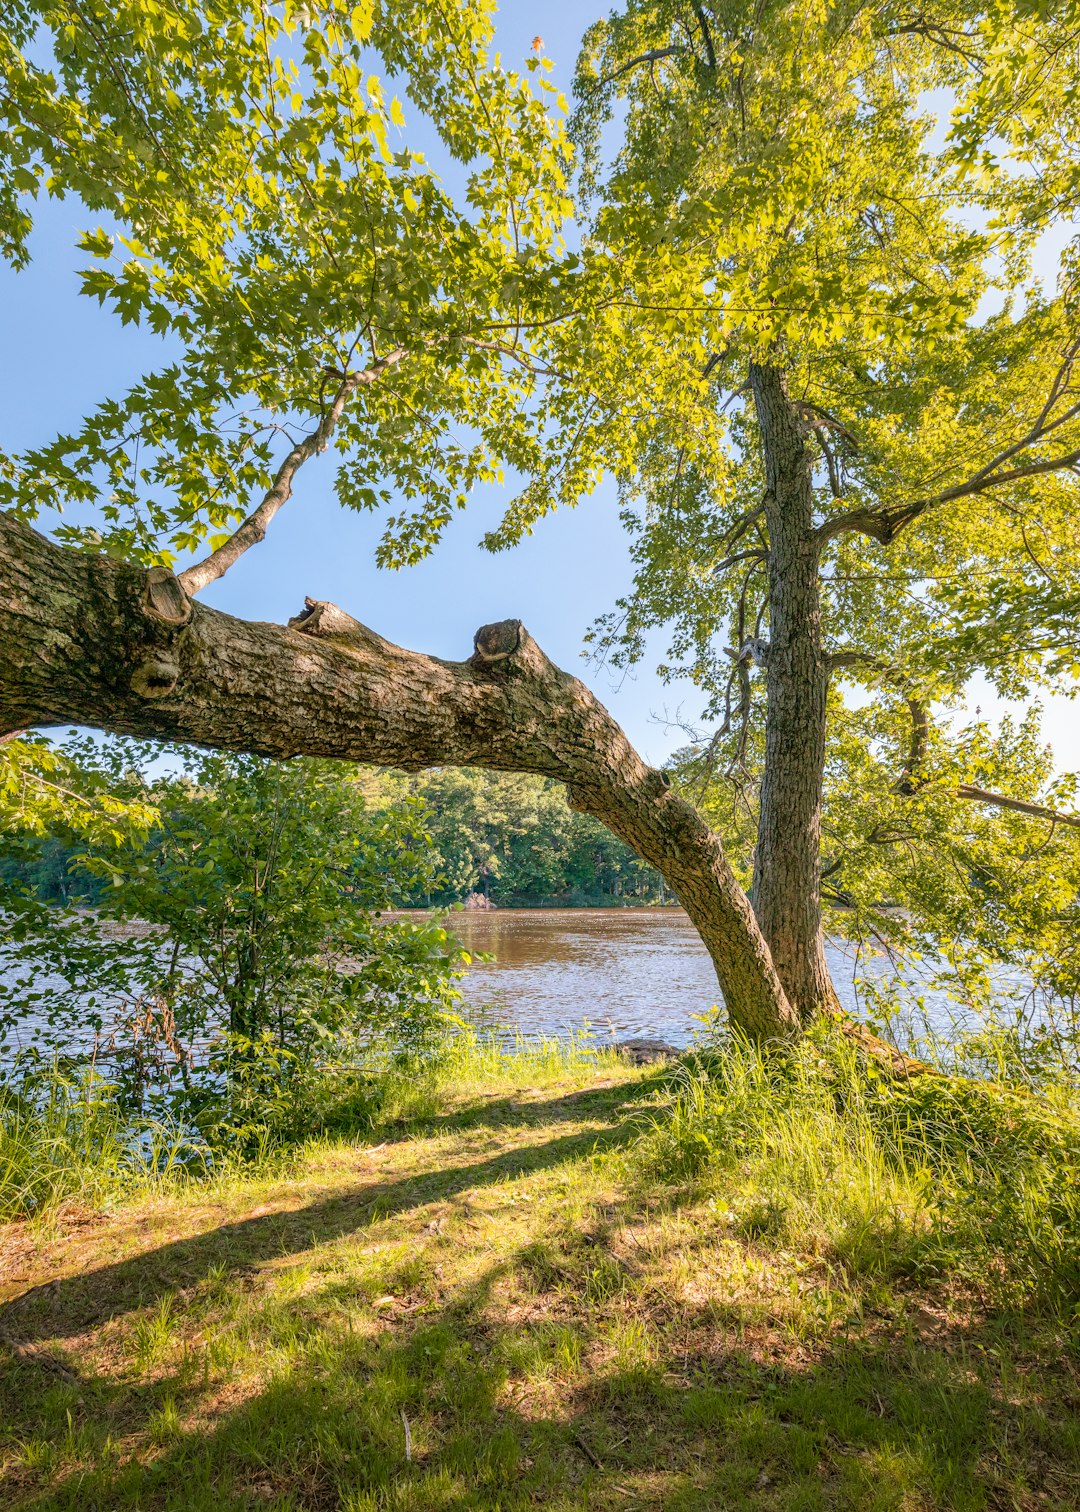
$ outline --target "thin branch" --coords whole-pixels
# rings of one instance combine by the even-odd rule
[[[364,371],[343,375],[331,404],[314,430],[300,440],[285,457],[271,487],[257,507],[242,523],[229,539],[202,561],[193,565],[178,575],[177,580],[186,594],[192,596],[225,574],[244,552],[264,539],[268,525],[291,496],[294,478],[301,466],[311,458],[325,450],[351,396],[358,388],[374,383],[408,355],[405,348],[397,347]]]
[[[1055,824],[1060,824],[1080,829],[1080,815],[1064,813],[1039,804],[1029,802],[980,788],[970,784],[963,784],[951,791],[951,795],[1036,817],[1046,819]]]
[[[717,65],[716,55],[710,30],[703,7],[695,1],[692,7],[700,28],[706,51],[707,66],[715,72]]]
[[[644,63],[652,64],[670,56],[683,54],[688,50],[684,45],[675,44],[664,47],[650,50],[633,58],[621,66],[612,73],[603,77],[599,83],[604,84],[613,82],[623,74]]]
[[[901,530],[928,511],[947,503],[976,495],[1006,484],[1077,467],[1080,462],[1080,448],[1072,452],[988,476],[979,474],[931,498],[891,509],[873,510],[853,510],[825,521],[814,531],[814,538],[820,547],[838,535],[849,533],[861,533],[883,544],[889,544]]]
[[[903,692],[911,715],[912,727],[908,756],[903,770],[891,790],[901,796],[910,797],[931,787],[929,779],[918,777],[929,747],[930,718],[924,701],[910,692],[902,674],[877,657],[855,651],[836,652],[829,657],[830,670],[863,665],[877,670],[883,679],[893,682]],[[1002,794],[967,783],[941,790],[945,796],[956,797],[1048,820],[1052,823],[1080,829],[1080,814],[1070,814],[1036,803]]]
[[[826,462],[831,494],[833,498],[839,500],[843,498],[843,493],[839,471],[835,457],[827,438],[825,425],[817,424],[813,430]]]
[[[767,554],[762,548],[754,548],[739,552],[729,556],[715,565],[711,570],[711,575],[715,577],[742,561],[753,560],[760,563],[766,559]]]

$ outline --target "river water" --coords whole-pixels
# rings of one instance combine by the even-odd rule
[[[474,963],[462,984],[468,1006],[527,1036],[562,1034],[588,1023],[600,1038],[654,1037],[683,1047],[699,1026],[695,1019],[718,1002],[718,987],[711,960],[687,915],[678,908],[516,909],[450,913],[446,925],[470,951],[494,956],[493,961]],[[853,978],[854,949],[842,942],[830,942],[828,949],[835,985],[844,1005],[858,1014]],[[862,958],[860,973],[887,975],[887,962]]]
[[[702,1016],[720,1001],[713,965],[692,923],[680,908],[456,910],[446,915],[446,926],[474,956],[486,955],[490,960],[474,960],[461,985],[470,1016],[529,1038],[562,1035],[590,1026],[598,1039],[657,1038],[680,1047],[690,1042]],[[843,942],[831,941],[827,947],[836,990],[847,1009],[862,1018],[854,984],[855,950]],[[945,1035],[956,1018],[956,1004],[930,991],[925,998],[930,1025]],[[891,969],[886,959],[864,955],[858,964],[861,977],[889,977]],[[8,1050],[33,1042],[41,1021],[29,1013]],[[55,984],[43,971],[34,986],[46,994]]]

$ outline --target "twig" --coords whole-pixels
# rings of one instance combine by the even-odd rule
[[[603,1464],[593,1450],[576,1430],[572,1430],[572,1436],[576,1445],[597,1470],[603,1472]]]
[[[400,1414],[403,1425],[405,1438],[405,1455],[407,1463],[412,1461],[412,1442],[410,1425],[404,1410],[405,1409],[401,1409]]]

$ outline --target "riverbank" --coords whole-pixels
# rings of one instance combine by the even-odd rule
[[[1080,1369],[1075,1337],[1059,1319],[989,1306],[975,1276],[914,1274],[897,1237],[907,1221],[901,1189],[879,1191],[857,1234],[860,1196],[839,1228],[787,1227],[768,1212],[768,1164],[745,1158],[691,1183],[651,1175],[638,1136],[672,1114],[673,1068],[522,1059],[481,1068],[465,1086],[403,1092],[371,1140],[315,1144],[275,1170],[140,1198],[103,1214],[70,1203],[46,1223],[0,1228],[0,1501],[5,1507],[198,1512],[339,1512],[617,1508],[758,1509],[1075,1508],[1080,1500]]]

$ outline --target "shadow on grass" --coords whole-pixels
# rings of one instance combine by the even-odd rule
[[[666,1067],[634,1082],[619,1081],[616,1076],[606,1085],[588,1087],[550,1099],[526,1097],[527,1087],[514,1094],[487,1098],[481,1097],[447,1112],[395,1121],[408,1137],[419,1132],[444,1133],[461,1132],[480,1127],[496,1128],[534,1124],[548,1125],[592,1119],[620,1119],[620,1110],[628,1103],[639,1102],[669,1086],[678,1073],[673,1067]]]
[[[537,1144],[521,1144],[488,1159],[396,1179],[372,1182],[296,1209],[261,1214],[217,1226],[201,1234],[181,1239],[117,1262],[35,1287],[0,1306],[0,1337],[22,1345],[40,1338],[67,1338],[125,1312],[148,1305],[162,1295],[193,1286],[223,1265],[229,1273],[241,1273],[264,1261],[313,1249],[376,1222],[434,1202],[446,1201],[471,1190],[526,1175],[628,1144],[637,1130],[633,1121],[625,1118],[610,1127],[563,1135]],[[547,1110],[537,1123],[586,1118],[602,1106],[595,1093],[575,1094],[535,1106]]]
[[[17,1366],[9,1383],[8,1418],[31,1447],[8,1486],[26,1512],[65,1508],[88,1512],[245,1512],[270,1506],[277,1512],[444,1512],[645,1507],[687,1512],[734,1508],[892,1512],[915,1508],[1075,1508],[1080,1498],[1080,1429],[1067,1401],[1053,1399],[1039,1375],[1026,1376],[992,1354],[979,1332],[953,1326],[933,1341],[902,1330],[885,1337],[835,1341],[804,1363],[773,1361],[701,1312],[683,1309],[668,1331],[647,1335],[630,1312],[559,1308],[510,1323],[501,1317],[497,1285],[513,1267],[491,1266],[446,1303],[361,1333],[318,1291],[304,1299],[308,1326],[291,1355],[261,1389],[213,1386],[192,1365],[148,1386],[109,1379],[45,1386],[31,1365]]]
[[[564,1134],[444,1170],[378,1180],[286,1213],[258,1214],[37,1289],[0,1310],[0,1339],[16,1346],[0,1370],[0,1506],[41,1512],[506,1512],[621,1509],[902,1512],[933,1508],[1074,1512],[1080,1504],[1080,1388],[1077,1365],[1057,1339],[1033,1341],[1021,1320],[965,1323],[912,1310],[898,1319],[820,1331],[812,1343],[761,1322],[761,1303],[722,1298],[696,1304],[658,1292],[647,1268],[633,1276],[614,1251],[621,1225],[680,1200],[676,1194],[603,1196],[546,1219],[529,1240],[488,1261],[489,1240],[458,1234],[454,1252],[409,1234],[393,1264],[414,1268],[406,1281],[388,1310],[345,1269],[315,1276],[296,1266],[296,1286],[245,1280],[263,1261],[306,1253],[382,1219],[629,1143],[637,1128],[618,1106],[651,1088],[641,1082],[522,1105],[512,1098],[429,1122],[439,1129],[593,1120],[608,1127]],[[116,1321],[96,1342],[115,1363],[96,1376],[68,1349],[66,1380],[33,1341],[69,1338]],[[164,1298],[178,1335],[155,1349],[153,1312],[124,1316]],[[717,1238],[708,1230],[672,1237],[691,1266]],[[443,1281],[435,1261],[463,1260],[469,1275]],[[186,1290],[210,1277],[215,1292]]]

